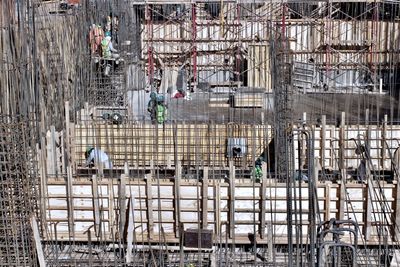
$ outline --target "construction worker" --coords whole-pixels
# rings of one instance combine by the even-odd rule
[[[156,123],[156,119],[157,101],[157,93],[155,92],[151,92],[150,95],[150,100],[149,100],[147,109],[150,114],[151,121],[154,125]]]
[[[117,59],[118,60],[120,56],[116,53],[119,52],[115,49],[113,47],[111,39],[111,36],[106,36],[101,42],[102,53],[102,57],[106,59]],[[117,65],[118,63],[118,62],[117,63],[116,61]]]
[[[99,52],[99,48],[104,37],[104,33],[102,27],[98,25],[94,24],[93,24],[89,33],[89,41],[92,55],[94,54],[98,54]]]
[[[253,172],[253,176],[255,180],[255,182],[260,182],[261,179],[263,175],[262,168],[260,165],[256,165]]]
[[[163,95],[159,95],[157,98],[157,104],[156,115],[156,119],[158,124],[162,124],[165,122],[167,114],[167,108],[164,100],[165,100]]]
[[[106,34],[109,34],[107,35],[111,36],[112,26],[112,22],[111,15],[109,16],[107,16],[105,26],[105,30],[104,30]]]
[[[112,168],[112,163],[110,160],[108,155],[103,151],[97,148],[90,147],[86,150],[85,155],[85,160],[86,158],[85,166],[87,167],[91,167],[95,166],[97,167],[101,166],[106,169],[108,169]]]
[[[103,119],[107,122],[112,124],[119,125],[123,123],[124,119],[122,115],[116,112],[115,112],[111,114],[109,113],[105,113],[101,115],[102,119]]]

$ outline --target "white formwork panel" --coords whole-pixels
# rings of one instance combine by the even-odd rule
[[[55,220],[66,220],[67,222],[68,216],[68,211],[66,210],[47,210],[46,213],[48,219]]]
[[[48,207],[52,207],[54,206],[61,207],[65,207],[66,209],[67,205],[67,201],[66,198],[49,198],[47,203]]]
[[[74,218],[74,220],[78,220],[82,219],[87,220],[93,220],[94,222],[94,213],[93,211],[81,210],[74,210],[73,214]]]
[[[183,222],[194,222],[192,223],[198,222],[201,218],[200,219],[201,213],[199,212],[188,212],[182,211],[180,215],[180,220]]]
[[[151,188],[153,198],[157,198],[159,197],[158,192],[159,194],[158,189],[160,192],[160,197],[162,198],[169,197],[173,197],[173,186],[172,184],[170,185],[161,185],[159,189],[157,185],[152,185]]]
[[[252,187],[235,187],[235,197],[248,197],[250,198],[254,196],[257,197],[260,195],[259,187],[258,186],[254,188],[254,193]]]
[[[75,232],[82,234],[88,230],[89,228],[93,226],[94,222],[79,221],[75,221],[74,228],[75,228]]]
[[[91,198],[73,198],[73,204],[74,208],[93,208],[93,199]]]
[[[135,210],[133,214],[134,214],[134,221],[137,222],[147,221],[147,211],[143,211]]]
[[[201,184],[199,184],[199,186],[194,185],[190,186],[180,186],[180,194],[181,198],[197,198],[197,195],[200,195],[201,197],[202,191]]]
[[[259,208],[259,200],[235,200],[234,205],[235,209],[254,209],[254,207],[257,211]]]
[[[167,211],[163,210],[159,211],[160,210],[154,210],[152,213],[153,221],[159,223],[160,221],[162,222],[166,221],[167,222],[173,222],[174,220],[174,212],[172,211]],[[160,214],[160,218],[159,216]]]
[[[72,188],[72,192],[74,196],[84,195],[87,196],[92,196],[92,186],[90,185],[73,185]]]
[[[197,206],[201,203],[198,203],[202,200],[193,200],[181,199],[180,202],[180,206],[181,210],[185,210],[195,209],[199,208],[200,211],[200,207]],[[192,196],[195,197],[197,196]]]
[[[127,186],[126,191],[128,194],[129,196],[131,193],[134,198],[135,196],[135,199],[141,197],[146,197],[146,189],[145,185],[129,185],[131,186]]]
[[[66,186],[64,185],[48,185],[48,190],[47,190],[49,198],[50,197],[53,195],[66,195]]]
[[[174,207],[174,200],[172,199],[159,199],[157,198],[152,200],[153,209],[159,209],[159,201],[161,204],[161,209],[173,209]]]

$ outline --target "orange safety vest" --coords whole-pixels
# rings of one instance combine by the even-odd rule
[[[102,29],[100,26],[96,26],[96,27],[91,29],[89,33],[89,41],[91,48],[92,54],[97,53],[102,40],[104,38],[104,34]]]

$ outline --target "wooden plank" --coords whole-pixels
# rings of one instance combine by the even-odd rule
[[[346,193],[345,191],[345,187],[343,183],[345,183],[346,175],[346,171],[344,161],[344,151],[345,129],[345,112],[341,112],[341,120],[339,132],[339,169],[341,173],[341,177],[342,179],[340,184],[339,195],[339,204],[338,219],[340,220],[344,219],[344,213],[346,208],[345,205],[346,205],[345,198]]]
[[[37,255],[37,257],[39,264],[40,267],[45,267],[46,265],[43,250],[41,243],[41,239],[40,236],[37,222],[35,216],[32,216],[30,219],[31,226],[33,231],[33,236],[34,238]]]
[[[149,238],[152,239],[154,235],[154,228],[153,209],[153,202],[151,180],[152,182],[152,177],[147,176],[145,179],[146,185],[146,191],[147,199],[146,197],[147,213],[147,229]]]
[[[69,238],[73,240],[75,235],[74,218],[74,210],[73,199],[72,184],[73,186],[72,177],[72,171],[71,166],[67,166],[67,179],[66,188],[68,215],[68,224],[69,234]]]
[[[51,149],[52,155],[51,153],[52,159],[52,164],[51,162],[52,167],[52,171],[51,173],[56,175],[57,177],[58,175],[57,157],[57,151],[56,153],[57,148],[56,143],[56,139],[55,128],[53,124],[50,128],[51,128]]]
[[[400,226],[400,190],[399,181],[399,177],[395,177],[398,179],[395,181],[394,180],[395,188],[394,190],[395,194],[395,203],[394,201],[395,207],[395,225]],[[398,243],[400,240],[400,229],[399,227],[395,227],[395,238]]]
[[[387,145],[386,141],[387,133],[387,122],[388,118],[386,114],[384,116],[383,126],[382,124],[381,141],[381,150],[380,148],[381,153],[381,157],[380,162],[382,169],[386,169],[386,155]],[[388,165],[391,166],[391,165],[392,164]]]
[[[174,184],[174,219],[175,223],[174,224],[175,231],[175,235],[178,239],[180,236],[180,227],[181,221],[180,214],[181,216],[180,201],[180,188],[182,171],[181,167],[181,163],[182,162],[178,161],[176,166]]]
[[[324,220],[328,220],[330,219],[331,207],[330,209],[331,193],[331,184],[333,184],[329,181],[325,182],[326,186],[325,187],[325,204],[324,202],[325,210],[325,216]]]
[[[220,232],[221,218],[221,210],[220,205],[221,201],[220,190],[220,184],[218,181],[215,185],[214,193],[215,195],[215,200],[214,207],[215,211],[214,216],[216,222],[215,227],[215,229],[214,229],[217,236],[221,234]]]
[[[69,107],[69,103],[67,100],[65,103],[65,135],[66,137],[64,141],[65,141],[66,149],[65,148],[66,156],[66,160],[67,166],[71,166],[72,162],[71,153],[71,146],[70,141],[71,143],[70,132],[70,120],[69,111],[70,113]]]
[[[131,192],[129,200],[128,219],[127,238],[127,246],[125,260],[126,258],[126,263],[128,264],[133,262],[133,257],[132,252],[133,254],[133,250],[134,230],[135,232],[134,225],[134,206],[135,202],[132,194]]]
[[[202,192],[202,229],[207,229],[208,225],[208,167],[204,167],[203,172]]]
[[[115,234],[116,230],[115,227],[116,222],[115,221],[115,214],[114,205],[115,207],[114,198],[114,179],[108,179],[107,183],[109,195],[108,193],[108,201],[109,205],[108,209],[109,215],[110,224],[109,225],[110,229],[110,233],[111,239],[115,239],[111,235]]]
[[[326,115],[322,115],[321,122],[321,129],[320,136],[321,140],[320,149],[320,163],[322,168],[326,167],[325,166],[325,158],[326,140]],[[332,167],[334,167],[333,165]]]
[[[268,230],[267,234],[268,238],[268,257],[269,261],[273,261],[274,257],[273,256],[273,238],[273,227],[271,222],[269,221],[267,225],[268,226]]]
[[[233,239],[234,239],[235,233],[235,204],[235,167],[232,160],[230,160],[229,165],[229,215],[229,237]]]
[[[48,192],[47,179],[45,170],[46,168],[45,164],[46,160],[46,154],[44,150],[40,149],[39,148],[39,143],[38,145],[37,143],[36,148],[38,152],[38,157],[40,164],[39,163],[40,183],[40,193],[42,198],[40,202],[39,200],[40,205],[41,217],[41,228],[42,233],[44,231],[43,226],[46,225],[46,217],[47,201],[43,201],[48,199]],[[41,139],[41,146],[43,149],[45,142],[45,140],[43,136]]]
[[[264,239],[265,237],[265,230],[266,224],[265,220],[266,204],[266,193],[267,173],[267,165],[264,161],[262,164],[262,178],[260,192],[260,216],[259,214],[260,220],[260,228],[259,230],[261,239]]]
[[[364,205],[364,211],[365,209],[363,221],[364,223],[363,232],[365,240],[367,241],[369,240],[371,236],[372,220],[371,216],[372,214],[374,197],[373,192],[374,191],[373,182],[371,178],[371,173],[367,163],[366,166],[366,178],[367,184],[363,191],[363,194],[365,198]]]
[[[93,201],[93,205],[94,209],[93,209],[95,236],[98,237],[100,236],[101,227],[100,226],[101,217],[100,212],[100,208],[98,190],[98,184],[97,175],[93,175],[92,178],[92,185]]]
[[[119,188],[118,192],[119,210],[120,215],[119,222],[120,220],[119,229],[119,236],[122,241],[123,239],[123,235],[125,227],[126,221],[126,180],[127,178],[125,174],[122,174],[120,178]]]

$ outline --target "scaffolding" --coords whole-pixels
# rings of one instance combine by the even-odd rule
[[[264,266],[385,266],[398,264],[400,211],[399,166],[399,101],[400,7],[398,1],[383,0],[365,1],[280,1],[275,0],[163,1],[57,1],[5,1],[0,1],[0,65],[0,110],[3,115],[0,120],[0,265],[11,266]],[[112,40],[123,62],[91,54],[88,34],[93,24],[106,28],[110,22]],[[151,92],[164,96],[167,113],[164,124],[151,122],[149,101]],[[112,163],[111,168],[91,167],[85,154],[92,147],[104,152]]]

